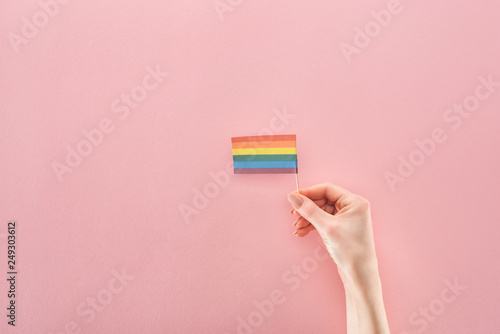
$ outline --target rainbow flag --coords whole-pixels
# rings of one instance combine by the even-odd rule
[[[257,174],[298,173],[296,142],[296,135],[267,135],[263,136],[255,136],[231,137],[234,168],[234,174]]]

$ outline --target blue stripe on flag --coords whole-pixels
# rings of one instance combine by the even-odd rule
[[[242,161],[235,161],[234,164],[234,168],[297,168],[297,161]]]

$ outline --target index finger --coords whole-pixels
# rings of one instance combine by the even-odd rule
[[[341,187],[330,182],[326,182],[320,184],[305,188],[300,189],[300,194],[305,196],[313,200],[326,199],[332,202],[335,202],[343,196],[349,195],[353,194],[345,189]]]

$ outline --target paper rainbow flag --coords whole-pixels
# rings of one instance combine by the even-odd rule
[[[231,137],[234,168],[234,174],[268,174],[289,173],[298,174],[296,143],[296,135],[267,135],[263,136],[255,136]]]

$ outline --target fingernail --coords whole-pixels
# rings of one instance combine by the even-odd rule
[[[300,208],[303,202],[302,198],[301,198],[297,195],[294,193],[292,193],[287,196],[288,201],[292,204],[292,206],[296,208]]]
[[[293,224],[293,226],[296,226],[299,220],[296,220]]]
[[[292,215],[293,213],[294,209],[293,208],[290,212]]]

